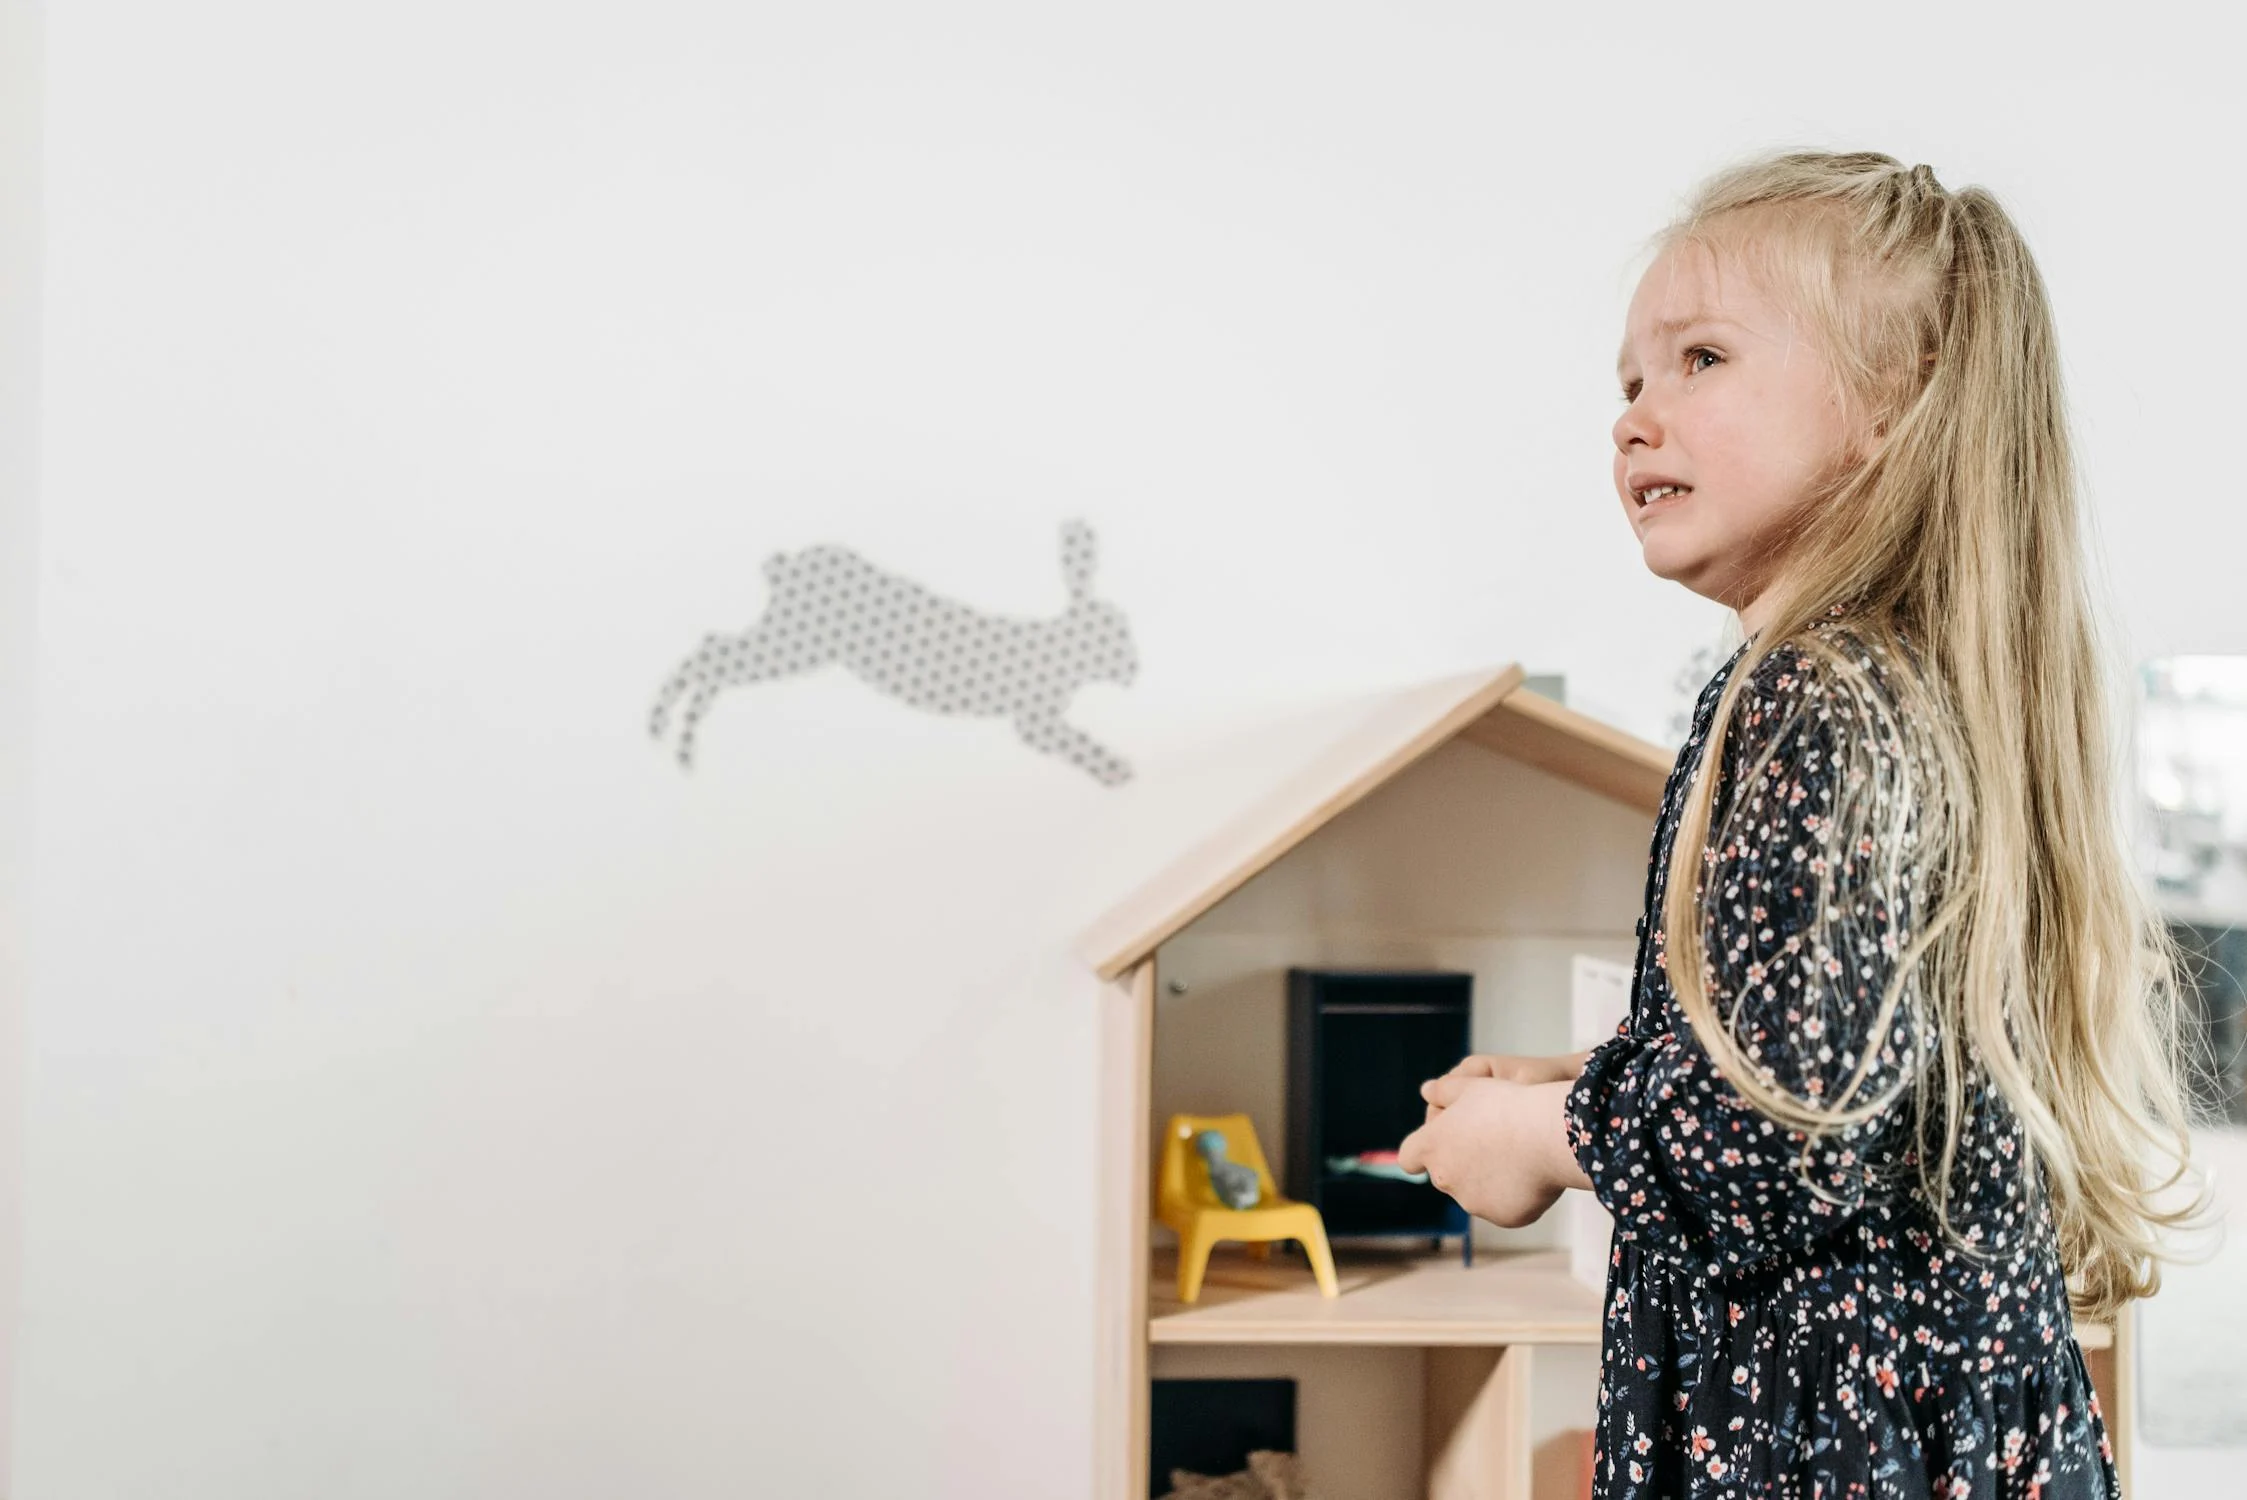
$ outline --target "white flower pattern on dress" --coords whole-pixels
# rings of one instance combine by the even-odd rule
[[[1952,1189],[1952,1212],[1978,1255],[1944,1244],[1919,1182],[1909,1089],[1863,1124],[1811,1140],[1749,1107],[1715,1068],[1671,994],[1660,927],[1668,855],[1719,696],[1749,643],[1743,642],[1705,687],[1667,786],[1654,834],[1630,1013],[1618,1035],[1595,1049],[1569,1099],[1569,1143],[1615,1222],[1604,1330],[1594,1500],[1732,1496],[2120,1500],[2111,1447],[2072,1325],[2049,1207],[2023,1178],[2021,1131],[1985,1078],[1968,1080],[1975,1107]],[[1740,697],[1714,804],[1720,815],[1703,867],[1712,902],[1707,978],[1712,998],[1755,1067],[1802,1099],[1830,1098],[1851,1079],[1866,1047],[1878,1049],[1856,1099],[1878,1098],[1923,1075],[1932,1039],[1915,1036],[1906,1006],[1880,1038],[1870,1035],[1883,989],[1912,928],[1914,869],[1880,871],[1871,846],[1835,818],[1838,735],[1881,733],[1820,680],[1816,660],[1785,644],[1764,660]],[[1882,679],[1879,652],[1848,631],[1838,606],[1816,625]],[[1752,768],[1745,754],[1781,725],[1777,740]]]

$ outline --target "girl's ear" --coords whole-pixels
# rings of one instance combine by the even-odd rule
[[[1888,423],[1886,415],[1874,415],[1861,430],[1853,451],[1857,466],[1861,467],[1876,457],[1884,446],[1888,432]]]

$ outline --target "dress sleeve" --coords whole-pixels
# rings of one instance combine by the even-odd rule
[[[1801,1253],[1851,1220],[1902,1164],[1909,1136],[1914,1032],[1909,992],[1875,1037],[1882,997],[1907,943],[1912,909],[1911,816],[1895,777],[1896,725],[1874,700],[1830,689],[1819,669],[1790,646],[1769,655],[1738,698],[1703,873],[1707,993],[1761,1079],[1810,1104],[1830,1106],[1852,1079],[1866,1047],[1878,1049],[1850,1101],[1889,1100],[1871,1120],[1810,1136],[1776,1122],[1749,1104],[1720,1072],[1672,999],[1652,1024],[1628,1029],[1593,1051],[1568,1101],[1570,1145],[1623,1239],[1708,1272],[1728,1274]],[[1657,937],[1653,961],[1667,969]]]

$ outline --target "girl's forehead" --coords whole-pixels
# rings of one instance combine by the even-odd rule
[[[1733,251],[1695,241],[1683,241],[1664,248],[1642,276],[1632,303],[1631,315],[1634,323],[1642,317],[1649,323],[1673,319],[1686,311],[1698,309],[1717,315],[1734,315],[1746,309],[1762,310],[1767,302]]]
[[[1643,274],[1628,311],[1619,362],[1627,364],[1639,346],[1652,350],[1698,323],[1719,322],[1774,338],[1794,337],[1793,320],[1782,304],[1769,295],[1735,249],[1684,239],[1665,248]]]

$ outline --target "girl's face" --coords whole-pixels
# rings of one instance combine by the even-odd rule
[[[1645,273],[1630,304],[1618,373],[1627,407],[1613,427],[1615,486],[1650,571],[1740,612],[1743,628],[1752,633],[1764,623],[1754,608],[1775,573],[1766,549],[1819,481],[1862,457],[1862,445],[1846,425],[1822,354],[1746,274],[1688,242],[1665,252]],[[1684,485],[1685,492],[1647,502],[1642,493],[1656,482]]]

